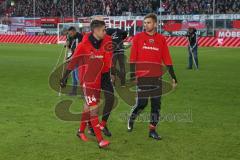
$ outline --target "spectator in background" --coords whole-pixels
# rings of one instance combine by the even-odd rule
[[[103,15],[110,15],[115,16],[122,15],[123,12],[132,12],[133,14],[142,15],[154,11],[157,13],[159,11],[160,1],[158,0],[75,0],[75,16],[91,16],[96,14]],[[164,10],[162,14],[199,14],[213,14],[213,0],[161,0],[161,6]],[[66,0],[60,0],[56,3],[53,3],[53,0],[37,0],[36,3],[36,11],[35,16],[45,17],[52,16],[57,16],[68,17],[72,16],[72,1]],[[28,0],[16,0],[14,7],[9,4],[9,8],[5,11],[7,15],[33,17],[33,6],[32,1]],[[219,14],[240,13],[240,0],[215,0],[215,13]]]
[[[189,44],[188,48],[189,56],[188,60],[189,64],[188,62],[188,68],[186,69],[193,69],[193,63],[197,70],[198,68],[198,45],[197,38],[196,29],[194,28],[190,28],[188,29],[188,33],[187,35]]]
[[[106,15],[109,16],[110,16],[111,12],[110,11],[110,7],[111,6],[107,5],[106,10]]]

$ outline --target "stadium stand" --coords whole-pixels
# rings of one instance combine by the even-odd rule
[[[75,16],[89,16],[98,14],[111,15],[111,16],[116,15],[122,15],[123,12],[130,12],[138,14],[143,14],[151,12],[157,11],[159,4],[154,0],[124,0],[75,0]],[[36,1],[36,16],[64,16],[64,17],[72,15],[72,1],[64,0],[55,1],[53,4],[53,0],[47,0],[45,1]],[[33,16],[32,1],[30,0],[16,0],[14,7],[9,5],[5,12],[7,14],[14,16],[25,16],[31,17]],[[12,12],[9,12],[9,7]]]
[[[153,12],[157,13],[161,10],[163,14],[175,14],[179,15],[184,14],[211,14],[213,11],[212,3],[213,5],[213,0],[162,0],[161,7],[160,6],[160,0],[75,0],[75,15],[78,16],[104,15],[116,16],[121,15],[125,12],[130,12],[134,15],[143,15],[147,13]],[[44,1],[36,1],[36,16],[46,16],[44,17],[53,16],[59,16],[66,17],[72,15],[72,1],[64,0],[52,1],[54,0],[46,0]],[[19,16],[32,17],[33,13],[32,0],[16,0],[14,6],[9,5],[5,11],[5,14],[8,14],[12,16]],[[240,13],[240,0],[217,0],[215,7],[215,14],[225,14]]]
[[[161,1],[163,2],[162,6],[164,10],[165,14],[172,14],[176,15],[187,14],[212,14],[213,12],[213,8],[212,3],[213,5],[213,0],[165,0]],[[238,13],[240,12],[239,7],[240,9],[240,1],[238,0],[217,0],[215,3],[215,14],[223,14]]]

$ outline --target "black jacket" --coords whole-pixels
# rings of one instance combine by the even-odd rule
[[[114,48],[114,52],[124,52],[123,40],[127,37],[128,33],[126,31],[116,28],[108,28],[106,31],[107,34],[112,37],[112,40],[114,44],[114,47],[116,44],[115,50]]]
[[[189,42],[191,47],[196,47],[197,45],[197,34],[195,33],[191,33],[193,34],[189,34],[188,37]]]
[[[83,36],[81,33],[77,32],[75,36],[73,37],[68,36],[67,39],[68,43],[69,41],[68,45],[69,43],[68,48],[70,48],[73,53],[76,48],[79,42],[80,44],[81,40],[82,42]]]

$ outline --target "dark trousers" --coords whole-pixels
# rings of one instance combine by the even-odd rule
[[[101,85],[101,89],[103,90],[104,94],[105,101],[104,106],[102,120],[107,121],[109,117],[113,107],[114,103],[114,91],[113,86],[111,81],[110,72],[106,72],[108,73],[104,73],[102,74]]]
[[[191,47],[188,47],[189,57],[188,59],[189,63],[188,68],[192,68],[193,64],[193,57],[196,63],[198,69],[198,46],[197,46],[193,48],[192,49],[192,54],[190,48]]]
[[[138,78],[137,87],[137,96],[136,103],[131,112],[130,119],[134,121],[141,112],[147,105],[150,97],[151,105],[150,124],[154,126],[155,126],[158,124],[160,116],[161,102],[162,84],[162,80],[161,78],[153,77],[150,77],[146,78]]]
[[[118,76],[119,76],[119,77],[121,81],[121,85],[125,85],[126,79],[125,63],[125,56],[123,52],[115,52],[113,58],[113,62],[114,68],[113,72]],[[117,63],[118,62],[120,70],[120,72],[116,69]]]

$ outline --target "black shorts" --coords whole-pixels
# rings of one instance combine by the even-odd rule
[[[160,77],[142,77],[137,79],[137,88],[138,98],[159,97],[162,95],[162,78]]]

